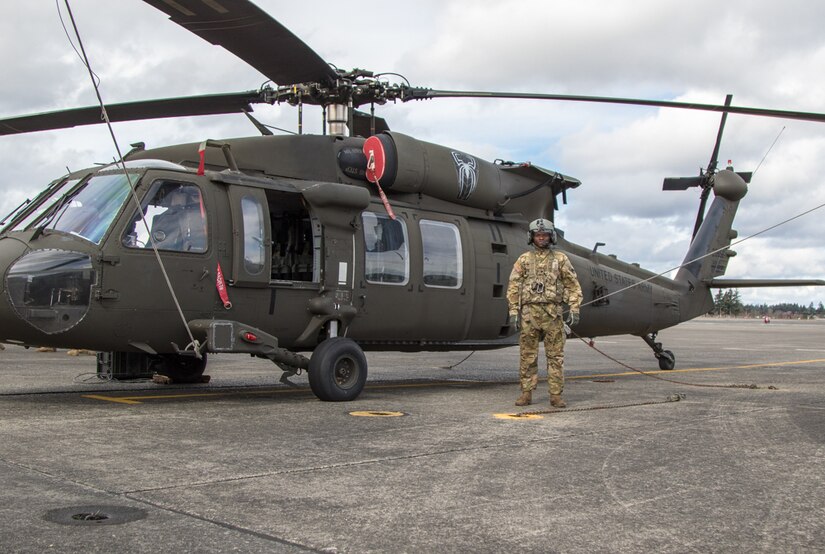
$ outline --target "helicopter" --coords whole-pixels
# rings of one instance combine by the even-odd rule
[[[585,293],[581,322],[571,330],[580,337],[633,334],[648,344],[661,369],[674,369],[675,355],[656,340],[658,332],[708,312],[713,307],[711,288],[822,285],[822,280],[726,279],[735,214],[748,189],[750,174],[718,167],[718,153],[728,113],[825,122],[825,114],[734,106],[730,95],[722,105],[567,95],[436,90],[386,81],[370,70],[337,70],[273,17],[249,1],[143,0],[183,28],[236,55],[275,83],[252,91],[107,105],[105,111],[109,122],[222,113],[246,114],[261,136],[195,142],[148,149],[139,142],[116,163],[69,172],[5,218],[0,233],[1,271],[0,340],[11,344],[84,348],[99,352],[98,364],[130,373],[151,370],[186,382],[202,376],[210,353],[240,353],[270,360],[288,375],[306,369],[312,391],[323,401],[348,401],[359,397],[367,378],[366,350],[480,350],[517,345],[517,329],[509,318],[505,292],[512,262],[528,248],[527,223],[542,216],[550,219],[581,182],[574,177],[527,162],[487,161],[468,153],[397,132],[373,112],[375,105],[453,97],[522,98],[653,106],[714,112],[722,115],[709,165],[696,177],[664,179],[665,190],[700,189],[700,205],[685,262],[672,279],[645,269],[567,240],[560,229],[557,247],[569,256]],[[250,114],[255,103],[322,107],[324,134],[275,135]],[[100,123],[100,106],[0,119],[0,136]]]

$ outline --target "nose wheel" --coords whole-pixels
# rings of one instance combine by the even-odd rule
[[[651,347],[658,362],[660,370],[673,370],[675,367],[675,356],[672,351],[664,349],[661,342],[656,342],[657,333],[652,333],[641,337],[647,345]]]

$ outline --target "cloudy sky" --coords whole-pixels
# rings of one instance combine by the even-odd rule
[[[257,0],[257,4],[337,67],[401,73],[413,84],[439,89],[499,90],[634,97],[722,104],[729,92],[735,105],[825,112],[825,3],[802,0],[677,1],[673,0],[421,0],[417,2],[315,1],[310,9],[297,2]],[[686,251],[698,203],[698,191],[661,192],[663,177],[696,175],[709,161],[720,117],[709,113],[551,102],[445,99],[377,108],[393,129],[486,158],[528,161],[577,177],[583,182],[555,218],[570,240],[589,247],[597,241],[608,243],[602,250],[660,273],[679,264]],[[71,0],[72,9],[106,103],[255,89],[266,79],[236,57],[188,33],[141,0]],[[738,171],[757,171],[734,224],[743,238],[825,203],[825,124],[730,115],[719,158],[722,165],[730,158]],[[0,18],[0,118],[94,104],[96,100],[89,78],[63,32],[55,0],[34,0]],[[112,160],[115,151],[106,127],[98,126],[0,138],[0,212],[4,214],[65,171]],[[739,254],[729,265],[728,277],[777,278],[825,278],[825,207],[735,248]],[[244,116],[234,115],[115,124],[115,133],[123,152],[131,142],[144,141],[148,147],[256,134]],[[742,290],[745,302],[825,302],[825,287]],[[298,116],[290,106],[257,106],[256,116],[266,123],[295,130]],[[320,116],[308,109],[304,122],[319,132]]]

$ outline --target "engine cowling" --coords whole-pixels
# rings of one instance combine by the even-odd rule
[[[416,139],[398,132],[386,132],[375,136],[383,151],[381,157],[385,164],[378,183],[389,193],[408,193],[428,195],[443,200],[482,209],[501,211],[512,199],[528,196],[532,209],[525,210],[525,206],[509,206],[506,211],[516,211],[530,215],[535,212],[548,217],[553,213],[551,203],[554,195],[579,185],[578,180],[528,164],[504,164],[492,163],[458,150]],[[362,152],[350,150],[339,153],[339,166],[348,176],[366,180],[367,156]]]

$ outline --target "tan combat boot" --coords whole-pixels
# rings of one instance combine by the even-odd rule
[[[550,394],[550,400],[551,406],[558,408],[566,408],[566,403],[562,398],[561,394]]]
[[[532,391],[524,391],[514,404],[517,406],[523,406],[530,405],[532,401]]]

